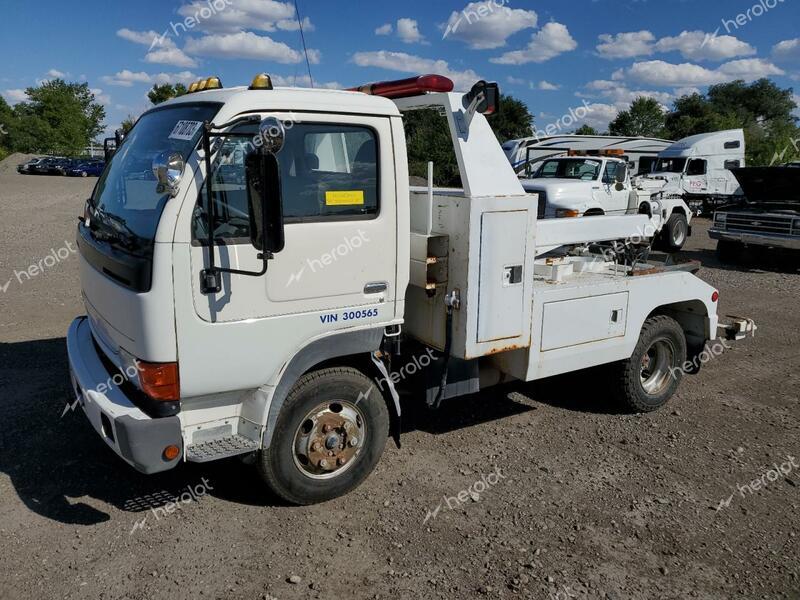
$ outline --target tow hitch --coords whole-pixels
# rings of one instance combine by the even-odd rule
[[[757,327],[753,319],[749,318],[745,318],[729,315],[726,317],[732,321],[729,323],[721,323],[717,326],[724,331],[726,340],[731,341],[736,341],[744,339],[749,333],[753,338]]]

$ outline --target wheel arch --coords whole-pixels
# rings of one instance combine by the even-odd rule
[[[680,325],[686,338],[687,348],[687,359],[690,361],[702,351],[711,336],[708,308],[701,300],[689,300],[662,305],[656,308],[648,315],[647,319],[654,316],[662,315],[671,317]]]
[[[262,448],[269,448],[277,418],[294,384],[307,373],[324,368],[339,366],[348,366],[356,369],[373,379],[380,374],[370,358],[372,353],[379,349],[384,335],[384,327],[345,332],[327,336],[313,341],[298,351],[286,364],[279,375],[273,391],[264,403],[261,423],[264,428],[262,439]]]

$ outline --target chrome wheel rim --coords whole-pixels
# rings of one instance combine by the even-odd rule
[[[352,466],[362,451],[367,433],[365,420],[361,411],[355,404],[341,400],[337,400],[319,404],[302,419],[294,435],[293,452],[295,464],[304,475],[313,479],[329,479],[339,476]]]
[[[685,242],[686,234],[685,228],[683,222],[678,222],[675,227],[673,234],[673,244],[677,246],[681,245]]]
[[[643,390],[649,395],[658,395],[668,386],[674,361],[675,353],[673,344],[668,339],[659,339],[652,343],[643,356],[640,368],[640,380]]]

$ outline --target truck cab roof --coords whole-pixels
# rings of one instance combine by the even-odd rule
[[[203,102],[224,104],[219,120],[224,120],[231,116],[253,111],[256,106],[258,110],[277,111],[293,111],[302,112],[309,111],[375,115],[380,116],[401,116],[395,102],[383,97],[348,91],[324,89],[288,88],[277,88],[270,90],[251,90],[244,86],[202,91],[184,95],[160,104],[153,111],[182,104]]]

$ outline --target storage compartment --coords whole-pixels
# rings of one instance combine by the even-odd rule
[[[570,300],[552,302],[544,304],[541,346],[541,352],[618,337],[625,336],[628,307],[628,291],[613,294]]]

